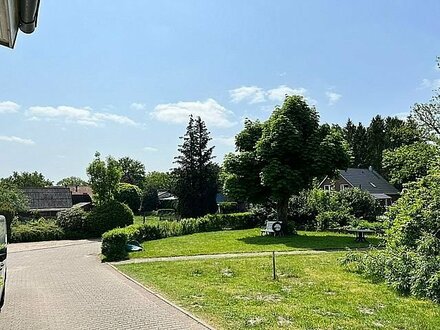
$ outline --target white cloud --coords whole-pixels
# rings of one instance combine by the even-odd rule
[[[235,146],[235,137],[233,136],[231,137],[219,137],[213,138],[213,142],[228,146]]]
[[[146,104],[142,103],[139,103],[133,102],[130,106],[131,109],[140,111],[141,110],[146,110]]]
[[[20,105],[11,101],[3,101],[5,102],[0,102],[0,114],[5,113],[13,113],[18,112],[19,108],[20,110]]]
[[[440,79],[432,79],[434,80],[426,79],[427,78],[423,79],[421,84],[420,85],[418,89],[423,89],[428,88],[435,89],[440,88]]]
[[[237,103],[244,101],[246,101],[250,104],[258,103],[266,101],[265,100],[265,93],[262,88],[260,88],[256,86],[243,86],[229,91],[230,96],[232,102]]]
[[[331,106],[338,102],[341,99],[342,95],[334,92],[328,91],[324,94],[327,96],[328,100],[328,104]]]
[[[93,112],[92,108],[86,107],[82,108],[78,108],[67,106],[49,107],[51,106],[33,106],[27,111],[27,115],[30,116],[30,120],[46,119],[47,120],[63,120],[67,122],[73,122],[80,125],[91,126],[99,126],[100,123],[108,122],[112,122],[125,125],[132,125],[130,126],[138,125],[132,120],[125,116],[108,113]]]
[[[187,123],[191,114],[194,116],[200,116],[208,126],[225,127],[232,127],[235,123],[230,120],[229,117],[232,113],[222,106],[215,100],[210,98],[205,101],[179,102],[176,103],[160,104],[156,106],[151,114],[157,120],[165,122],[182,124],[183,123]]]
[[[144,151],[153,152],[157,152],[158,150],[158,149],[153,147],[147,146],[143,148]]]
[[[24,139],[19,137],[13,136],[0,136],[0,141],[2,141],[16,143],[27,145],[34,145],[35,143],[33,140],[29,139]]]
[[[294,89],[286,85],[281,85],[276,88],[268,90],[267,93],[269,99],[273,101],[282,102],[285,100],[286,95],[301,95],[305,97],[307,93],[307,89],[300,87],[301,88],[296,88]]]

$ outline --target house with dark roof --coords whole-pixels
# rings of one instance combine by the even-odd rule
[[[339,191],[356,187],[360,189],[368,192],[383,205],[386,206],[390,205],[399,198],[400,192],[379,174],[370,167],[369,169],[349,168],[345,170],[339,170],[339,176],[335,179],[331,179],[327,176],[319,185],[319,188],[330,191]]]
[[[67,209],[72,208],[72,195],[70,190],[66,187],[46,187],[44,188],[26,188],[22,189],[23,193],[27,197],[29,204],[29,210],[32,212],[36,212],[42,216],[56,216],[57,212]]]
[[[89,186],[69,186],[68,188],[70,189],[72,196],[72,201],[73,205],[76,205],[82,203],[92,203],[93,195],[93,191],[91,187]]]

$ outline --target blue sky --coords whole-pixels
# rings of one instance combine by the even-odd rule
[[[285,93],[300,93],[316,106],[323,122],[344,124],[349,116],[353,121],[367,123],[376,113],[384,116],[407,113],[414,103],[427,101],[440,83],[440,72],[435,67],[435,59],[440,53],[440,1],[247,1],[243,0],[205,1],[143,1],[68,1],[42,0],[37,30],[31,35],[19,34],[14,50],[0,47],[0,177],[8,176],[14,171],[39,171],[53,181],[72,175],[86,178],[85,169],[96,151],[117,157],[128,156],[142,161],[148,170],[169,170],[187,123],[189,113],[199,115],[205,120],[213,138],[217,159],[220,163],[224,154],[233,150],[233,136],[241,130],[244,117],[266,120],[275,105],[280,104]]]

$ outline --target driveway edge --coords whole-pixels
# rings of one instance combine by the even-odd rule
[[[110,267],[115,271],[138,286],[142,288],[159,299],[188,316],[198,323],[210,330],[217,330],[189,312],[180,307],[169,300],[165,298],[160,294],[147,287],[141,283],[126,274],[122,272],[113,265],[109,263],[105,263],[106,265]]]

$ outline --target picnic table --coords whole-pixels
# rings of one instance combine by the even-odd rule
[[[366,242],[366,234],[372,234],[376,232],[374,230],[366,229],[348,229],[347,232],[351,232],[355,234],[356,236],[355,241],[358,242]]]

